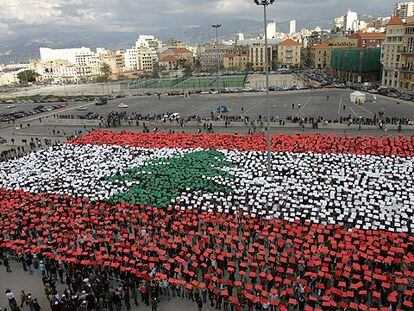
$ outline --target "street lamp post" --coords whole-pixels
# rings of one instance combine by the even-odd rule
[[[218,45],[219,41],[218,36],[218,30],[221,26],[221,24],[214,24],[211,26],[215,29],[216,33],[216,49],[217,67],[217,73],[218,77],[217,80],[219,96],[221,97],[220,77],[220,67],[219,54]]]
[[[262,5],[264,10],[264,17],[265,51],[264,55],[265,59],[266,86],[266,95],[267,117],[267,163],[268,177],[272,177],[271,158],[271,147],[270,124],[270,114],[269,91],[269,59],[268,50],[267,27],[267,11],[266,13],[267,6],[273,4],[276,0],[253,0],[258,5]]]

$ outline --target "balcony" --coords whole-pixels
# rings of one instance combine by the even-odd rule
[[[403,65],[399,67],[399,70],[403,72],[414,72],[414,65],[412,64],[408,65]]]
[[[414,47],[409,47],[411,48],[404,47],[404,48],[397,51],[398,53],[402,54],[406,54],[411,55],[409,54],[414,54]]]

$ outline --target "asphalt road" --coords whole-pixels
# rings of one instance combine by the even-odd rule
[[[36,107],[42,105],[45,107],[51,107],[54,105],[59,104],[61,103],[35,103],[31,104],[15,104],[15,107],[13,108],[7,108],[8,105],[11,105],[9,104],[0,104],[0,114],[7,113],[11,113],[21,111],[25,111],[32,110]]]
[[[380,112],[389,117],[405,117],[414,120],[414,103],[410,102],[398,101],[378,95],[376,103],[368,102],[362,105],[358,105],[350,102],[349,97],[351,90],[317,90],[315,91],[285,92],[270,92],[271,115],[283,118],[288,117],[316,117],[321,116],[326,120],[334,120],[351,115],[353,117],[372,117]],[[172,113],[179,113],[184,117],[194,115],[208,117],[212,111],[216,110],[220,103],[225,105],[230,109],[229,115],[244,115],[254,118],[266,114],[266,99],[264,94],[256,94],[250,93],[248,94],[214,95],[194,95],[189,98],[178,96],[171,97],[167,96],[159,98],[155,96],[141,96],[127,97],[113,100],[104,106],[96,106],[90,105],[86,111],[73,110],[71,113],[75,115],[84,115],[90,112],[105,115],[114,111],[121,112],[125,111],[129,114],[138,113],[145,115]],[[127,104],[128,108],[118,108],[121,103]]]

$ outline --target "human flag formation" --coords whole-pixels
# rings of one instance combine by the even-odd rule
[[[265,301],[270,304],[282,306],[305,300],[307,308],[322,306],[341,309],[363,305],[386,307],[397,303],[401,307],[412,307],[414,227],[414,137],[338,137],[331,135],[280,135],[272,138],[272,177],[267,177],[266,141],[262,135],[145,134],[121,132],[97,131],[68,143],[38,151],[19,159],[0,164],[0,245],[18,253],[31,252],[73,264],[119,270],[137,277],[163,279],[188,289],[204,288],[235,303]],[[229,287],[242,288],[241,295],[228,294]],[[155,267],[156,275],[150,273]]]

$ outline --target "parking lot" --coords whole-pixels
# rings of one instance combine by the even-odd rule
[[[0,122],[0,137],[5,137],[9,144],[12,137],[17,143],[21,143],[23,139],[40,138],[50,137],[53,142],[60,141],[69,135],[73,135],[78,130],[83,130],[99,128],[99,121],[81,120],[77,119],[92,114],[105,117],[112,112],[126,112],[127,116],[138,114],[145,116],[161,115],[179,113],[183,119],[193,116],[198,116],[202,118],[210,118],[212,112],[217,116],[217,109],[219,105],[225,105],[230,111],[223,115],[248,117],[252,120],[266,115],[266,100],[265,93],[242,93],[238,94],[224,94],[220,96],[216,94],[201,94],[193,95],[188,98],[181,96],[128,96],[111,100],[106,105],[96,106],[94,102],[69,102],[66,107],[56,110],[47,111],[10,122]],[[338,121],[342,118],[371,118],[376,115],[382,114],[381,118],[403,118],[414,121],[414,103],[377,95],[377,101],[358,105],[350,102],[349,97],[351,90],[336,89],[310,90],[270,93],[270,99],[271,115],[280,119],[292,118],[321,117],[325,120]],[[0,113],[4,112],[33,110],[37,105],[43,105],[50,108],[57,103],[16,104],[15,108],[9,109],[4,105],[0,105]],[[224,127],[224,120],[223,125],[214,131],[247,133],[250,127]],[[197,131],[197,128],[183,128],[178,124],[165,127],[159,123],[159,129],[166,131],[172,130],[179,131]],[[342,130],[333,127],[328,127],[320,130],[333,132]],[[74,119],[55,119],[57,115],[70,116]],[[278,129],[284,131],[300,131],[300,127],[295,128]],[[378,128],[369,130],[369,134],[381,134]],[[142,122],[136,129],[142,131]],[[128,107],[120,108],[121,103]],[[363,133],[355,131],[355,135]],[[56,131],[60,130],[60,136]],[[52,133],[55,129],[56,135]],[[275,127],[274,131],[279,131]]]
[[[378,96],[376,102],[370,102],[360,105],[350,102],[349,96],[352,91],[337,89],[324,90],[285,92],[271,92],[270,99],[271,115],[279,118],[294,117],[322,117],[326,120],[336,120],[342,117],[370,118],[381,113],[386,117],[403,117],[414,120],[414,103]],[[210,116],[211,112],[215,112],[219,105],[224,105],[228,107],[230,115],[242,115],[257,118],[266,114],[266,98],[263,93],[245,93],[247,94],[199,95],[194,95],[187,98],[180,96],[161,96],[138,96],[121,98],[109,101],[108,105],[96,106],[90,103],[85,105],[86,110],[80,111],[74,109],[69,112],[75,116],[90,113],[105,115],[111,112],[125,112],[129,114],[135,113],[143,115],[149,115],[171,113],[179,113],[184,117],[196,115],[204,118]],[[128,108],[119,108],[121,104],[125,104]],[[65,114],[70,113],[66,110]]]

